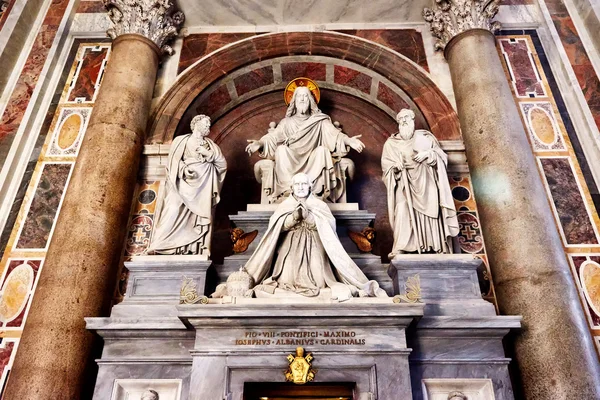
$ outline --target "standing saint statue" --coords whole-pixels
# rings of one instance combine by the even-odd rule
[[[212,231],[212,219],[215,206],[220,200],[220,191],[226,174],[227,164],[220,148],[207,136],[210,132],[211,121],[208,116],[198,115],[191,120],[192,133],[176,137],[172,142],[167,161],[166,193],[161,213],[156,226],[153,239],[148,251],[160,254],[198,254],[210,256],[210,242]]]
[[[414,252],[450,253],[452,248],[450,238],[459,235],[459,225],[446,170],[447,158],[434,135],[425,130],[415,130],[414,111],[403,108],[396,117],[400,131],[387,139],[383,149],[382,158],[383,180],[387,188],[389,220],[394,233],[394,241],[390,258],[398,254]]]
[[[253,288],[255,297],[267,297],[273,295],[280,297],[291,297],[298,295],[343,301],[353,297],[387,297],[386,292],[380,288],[376,281],[370,281],[345,251],[336,233],[336,221],[326,203],[312,195],[310,179],[306,174],[300,173],[292,177],[292,194],[279,205],[270,219],[267,230],[245,266],[245,272],[253,278],[247,281],[258,284]],[[220,285],[212,297],[221,297],[228,294],[225,285]]]
[[[291,180],[294,175],[301,172],[309,176],[314,194],[325,200],[336,202],[345,194],[345,179],[343,167],[339,161],[349,153],[349,147],[361,153],[365,146],[359,139],[361,135],[349,137],[334,125],[329,116],[321,112],[317,106],[317,101],[309,86],[318,94],[318,89],[314,83],[306,78],[297,78],[303,86],[297,86],[294,90],[284,119],[270,129],[268,133],[258,140],[250,140],[246,150],[250,155],[258,150],[260,156],[274,161],[274,169],[264,173],[269,179],[262,178],[263,189],[269,194],[270,203],[279,202],[290,193]],[[287,85],[295,84],[296,80]]]

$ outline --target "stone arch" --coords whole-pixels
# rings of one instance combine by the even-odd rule
[[[181,119],[191,103],[206,89],[224,76],[238,69],[260,61],[294,55],[322,56],[346,60],[369,69],[382,76],[400,88],[420,110],[429,128],[439,138],[460,139],[459,121],[456,113],[447,99],[422,68],[404,56],[387,48],[364,39],[336,32],[283,32],[254,36],[224,47],[199,60],[184,72],[164,95],[154,111],[150,120],[146,143],[166,143],[170,142]]]

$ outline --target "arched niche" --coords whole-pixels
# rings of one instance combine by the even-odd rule
[[[379,232],[374,253],[386,257],[392,245],[392,231],[388,221],[386,190],[381,178],[380,158],[384,142],[397,128],[394,116],[400,107],[409,107],[417,113],[417,127],[429,129],[441,140],[461,140],[457,116],[445,97],[428,77],[423,69],[399,54],[373,43],[351,36],[335,33],[304,32],[271,34],[254,37],[232,44],[200,60],[185,71],[165,95],[153,114],[147,143],[170,143],[173,137],[190,132],[189,122],[196,114],[203,113],[214,118],[210,136],[221,147],[228,162],[228,173],[217,209],[212,247],[213,258],[217,263],[231,253],[228,216],[246,209],[246,205],[260,202],[260,186],[254,178],[253,165],[260,158],[255,154],[250,158],[244,151],[248,139],[257,139],[266,133],[271,121],[277,122],[284,116],[286,107],[283,100],[283,89],[290,78],[308,75],[320,85],[322,95],[319,107],[334,120],[341,123],[343,131],[351,136],[362,134],[366,149],[361,155],[351,151],[349,156],[357,167],[355,179],[349,185],[348,202],[358,202],[361,208],[376,213],[375,228]],[[332,70],[338,66],[361,74],[363,81],[353,82],[332,78]],[[396,100],[391,102],[382,101],[372,87],[383,84]],[[301,68],[290,74],[285,65],[311,64],[311,72]]]
[[[282,32],[254,36],[226,46],[204,57],[188,68],[164,95],[154,111],[150,120],[146,143],[170,143],[185,112],[201,93],[226,75],[251,64],[280,57],[297,55],[322,56],[346,61],[363,67],[386,79],[401,90],[419,110],[432,133],[441,140],[460,140],[460,130],[458,117],[447,99],[422,68],[404,56],[378,44],[354,36],[333,32]]]

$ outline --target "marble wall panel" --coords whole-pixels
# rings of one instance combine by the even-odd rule
[[[0,297],[0,327],[5,330],[13,328],[23,328],[25,317],[28,311],[34,289],[37,283],[41,266],[42,259],[8,259],[7,265],[4,271],[2,281]]]
[[[575,254],[569,255],[569,258],[576,284],[577,284],[582,302],[591,326],[596,329],[600,328],[600,254]]]
[[[213,33],[209,34],[194,34],[184,37],[178,68],[178,74],[204,56],[228,44],[256,35],[256,33]]]
[[[421,33],[414,29],[375,29],[371,30],[338,30],[338,32],[357,36],[372,41],[389,48],[405,56],[428,71],[429,70],[423,41]]]
[[[61,107],[58,111],[58,118],[54,123],[52,135],[49,145],[47,147],[45,155],[48,157],[55,156],[76,156],[78,151],[88,124],[92,109],[91,107],[71,107],[67,108]]]
[[[450,176],[449,180],[457,214],[460,229],[459,234],[455,239],[455,251],[462,253],[472,254],[484,261],[478,270],[478,275],[481,292],[484,299],[496,305],[495,295],[493,289],[492,277],[486,254],[484,240],[478,215],[477,207],[471,183],[470,177],[466,175],[464,176]]]
[[[234,79],[234,82],[238,96],[240,96],[258,88],[269,85],[274,83],[274,79],[273,68],[272,66],[265,66],[267,67],[259,68],[244,74]]]
[[[18,345],[18,339],[14,338],[2,337],[4,338],[0,338],[0,388],[4,389],[8,377],[13,364],[14,359],[16,354],[16,350]]]
[[[552,103],[545,101],[539,102],[520,102],[519,105],[524,123],[525,123],[533,150],[541,152],[559,150],[567,150],[563,139]]]
[[[145,252],[149,244],[155,221],[155,214],[157,210],[160,182],[156,181],[146,181],[140,183],[135,193],[132,216],[131,217],[125,247],[125,256],[141,255]]]
[[[40,175],[33,198],[29,207],[26,218],[23,224],[17,239],[16,249],[44,249],[47,247],[49,238],[54,225],[55,221],[73,163],[67,162],[59,163],[43,163]]]
[[[101,0],[81,0],[77,6],[76,13],[102,13],[106,12],[106,8]]]
[[[8,100],[4,112],[0,118],[0,160],[5,160],[11,145],[22,121],[26,109],[39,79],[44,64],[58,29],[58,27],[69,2],[68,0],[53,0],[47,12],[40,28],[36,36],[28,56],[22,69],[12,93]]]
[[[110,49],[106,46],[96,46],[98,47],[85,48],[82,58],[78,62],[75,73],[68,90],[66,102],[85,103],[93,102],[101,81],[106,63],[107,63]]]
[[[372,78],[369,76],[353,69],[335,64],[334,69],[334,81],[335,83],[351,87],[359,90],[369,95],[371,88]]]
[[[404,99],[403,99],[390,88],[380,81],[378,87],[377,99],[392,109],[395,113],[399,112],[402,108],[410,108]]]
[[[221,110],[232,100],[229,91],[225,85],[221,85],[210,93],[207,97],[196,109],[197,114],[202,114],[207,115],[212,118],[217,111]]]
[[[556,212],[560,223],[561,232],[566,245],[598,245],[597,233],[591,217],[590,212],[583,197],[580,184],[568,157],[539,157],[538,161],[544,174],[546,183]]]
[[[594,69],[593,65],[576,29],[563,0],[548,0],[545,2],[550,12],[553,23],[557,31],[570,63],[575,73],[578,82],[594,118],[596,124],[600,129],[600,80]]]
[[[315,81],[326,81],[326,66],[324,63],[310,62],[288,62],[281,64],[281,69],[283,82],[288,82],[298,77],[304,77],[309,78]]]
[[[500,39],[500,43],[501,51],[509,71],[512,84],[515,92],[518,97],[526,98],[545,97],[546,93],[542,80],[534,60],[527,40],[516,38],[509,38],[507,39]]]

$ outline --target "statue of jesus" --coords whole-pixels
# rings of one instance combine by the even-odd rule
[[[325,200],[336,202],[345,192],[345,177],[341,176],[341,169],[336,167],[336,162],[348,154],[350,148],[361,153],[365,146],[359,139],[361,134],[350,138],[332,123],[330,117],[319,110],[317,106],[317,101],[307,86],[298,86],[294,91],[284,119],[259,140],[250,140],[246,150],[249,155],[259,150],[261,157],[274,160],[274,175],[271,183],[266,184],[274,187],[262,187],[269,193],[270,203],[278,203],[290,193],[291,181],[293,176],[298,173],[304,173],[309,176],[313,194]]]

